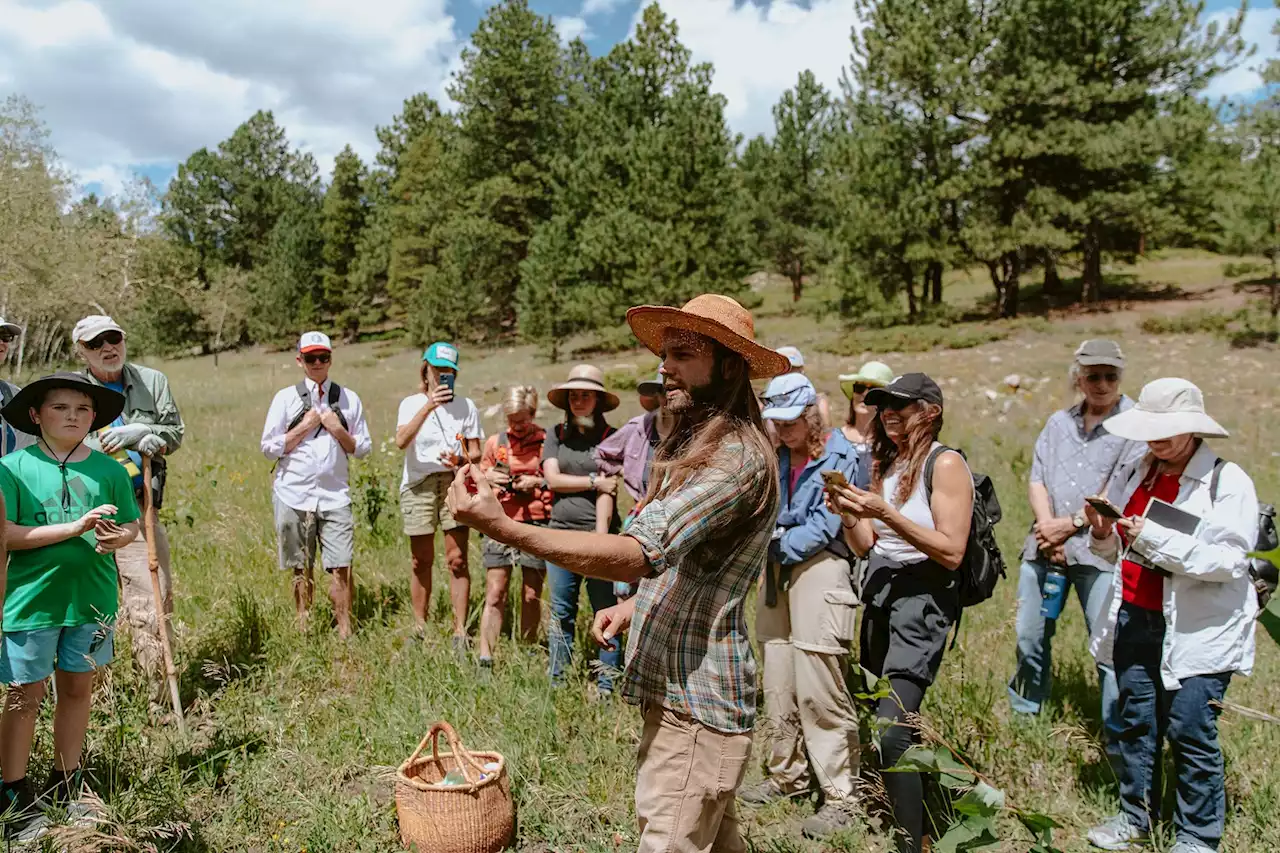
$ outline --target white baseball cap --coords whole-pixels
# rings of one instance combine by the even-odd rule
[[[309,331],[302,335],[299,342],[298,349],[300,353],[306,353],[322,351],[332,352],[332,347],[330,338],[322,332],[314,331]]]
[[[91,315],[83,318],[74,326],[72,335],[73,341],[77,343],[90,341],[106,332],[115,331],[124,336],[124,330],[108,315]]]
[[[803,367],[805,364],[804,357],[798,348],[791,346],[785,346],[777,349],[777,353],[787,358],[793,368]]]
[[[23,328],[15,323],[8,322],[2,317],[0,317],[0,329],[10,332],[15,335],[19,335],[23,333]]]

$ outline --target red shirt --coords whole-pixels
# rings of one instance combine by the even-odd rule
[[[522,439],[508,433],[508,447],[501,447],[498,434],[490,436],[485,443],[480,464],[481,470],[489,470],[501,463],[508,465],[512,478],[525,474],[541,477],[541,455],[546,431],[536,426]],[[497,494],[507,516],[514,520],[523,522],[544,521],[549,518],[552,498],[550,491],[538,488],[529,493],[502,491]]]
[[[803,466],[794,466],[789,469],[789,488],[788,497],[794,494],[799,480],[808,463]]]
[[[1164,578],[1159,572],[1148,569],[1130,560],[1122,560],[1122,600],[1147,610],[1161,611],[1163,606],[1163,586]],[[1176,499],[1179,488],[1179,475],[1162,475],[1155,478],[1153,488],[1145,482],[1133,493],[1124,510],[1125,517],[1142,516],[1153,497],[1171,504]],[[1122,541],[1128,544],[1126,537],[1121,533]]]

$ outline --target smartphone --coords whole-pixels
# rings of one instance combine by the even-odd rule
[[[838,486],[849,486],[847,479],[843,473],[837,470],[825,470],[820,472],[825,483],[829,486],[833,485]]]
[[[441,385],[449,389],[451,398],[454,394],[456,379],[456,373],[441,373],[439,377],[439,381]]]
[[[1112,520],[1117,520],[1123,517],[1123,513],[1113,504],[1108,500],[1104,498],[1091,496],[1086,498],[1086,502],[1101,515]]]

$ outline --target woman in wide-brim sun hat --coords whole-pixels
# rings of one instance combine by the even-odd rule
[[[1217,712],[1233,673],[1250,674],[1254,659],[1254,625],[1259,606],[1249,572],[1251,551],[1258,535],[1258,503],[1253,482],[1237,464],[1222,461],[1203,439],[1227,437],[1228,431],[1206,413],[1201,390],[1185,379],[1164,378],[1145,385],[1135,406],[1102,422],[1107,430],[1121,438],[1148,442],[1149,454],[1112,476],[1107,497],[1125,516],[1114,523],[1088,506],[1092,551],[1119,564],[1090,647],[1098,662],[1114,666],[1119,688],[1120,735],[1115,745],[1121,812],[1088,832],[1089,842],[1102,849],[1120,850],[1148,837],[1160,815],[1161,732],[1165,732],[1176,759],[1175,853],[1196,853],[1217,850],[1226,817],[1223,760],[1217,729]],[[1192,516],[1185,525],[1167,508],[1153,516],[1158,500]]]
[[[863,392],[868,389],[886,386],[893,381],[894,373],[887,365],[878,361],[871,361],[862,365],[856,373],[850,374],[841,374],[838,378],[842,392],[851,401],[855,395],[854,387],[858,385],[866,386]]]
[[[860,463],[858,472],[864,481],[855,484],[865,489],[870,483],[872,432],[876,409],[866,403],[866,396],[872,389],[885,387],[893,381],[894,375],[889,366],[877,361],[871,361],[864,364],[856,373],[839,375],[840,388],[849,401],[845,422],[841,428],[842,432],[858,453]]]
[[[585,363],[571,368],[568,380],[553,387],[547,394],[547,399],[552,405],[565,411],[569,410],[568,398],[570,390],[584,390],[597,392],[601,402],[600,412],[609,412],[615,410],[620,404],[620,398],[605,388],[604,375],[600,368]]]

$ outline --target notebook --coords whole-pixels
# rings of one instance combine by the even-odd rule
[[[1153,497],[1149,502],[1144,516],[1150,520],[1166,528],[1190,535],[1194,534],[1201,521],[1200,517]]]

